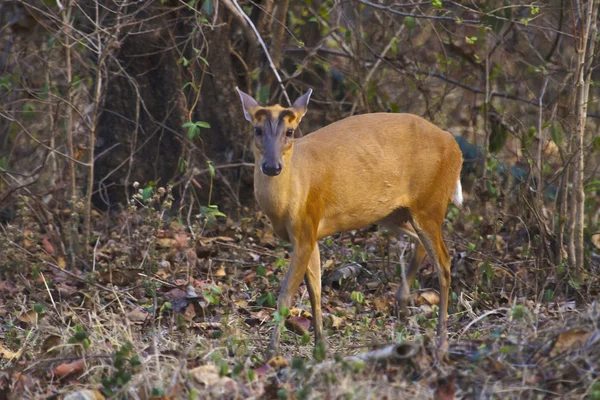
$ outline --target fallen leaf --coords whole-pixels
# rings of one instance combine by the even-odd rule
[[[10,360],[15,359],[20,357],[21,353],[20,351],[16,352],[14,352],[4,347],[2,343],[0,341],[0,358]]]
[[[224,267],[225,266],[221,265],[214,274],[214,276],[218,277],[222,277],[226,276],[226,272]]]
[[[104,400],[105,398],[102,393],[96,390],[79,390],[81,391],[74,392],[64,396],[63,400]]]
[[[334,261],[333,259],[329,259],[324,263],[323,264],[321,268],[322,271],[326,271],[330,269],[333,264],[334,266]]]
[[[32,236],[32,232],[29,230],[27,229],[23,231],[24,240],[23,243],[23,247],[26,249],[30,249],[33,245],[33,241],[31,240]]]
[[[600,233],[596,233],[591,236],[591,241],[594,246],[598,249],[600,249]]]
[[[208,388],[213,396],[210,397],[221,397],[225,395],[232,398],[237,398],[236,394],[239,389],[237,382],[230,378],[225,376],[220,376],[217,367],[214,365],[204,365],[195,368],[190,371],[190,373],[196,381]]]
[[[287,360],[282,356],[275,356],[268,361],[268,365],[276,369],[281,369],[287,367],[289,364]]]
[[[271,366],[268,363],[254,369],[255,373],[259,375],[264,375],[268,373],[268,372],[272,370]]]
[[[358,263],[352,262],[353,263],[346,264],[335,270],[332,274],[329,279],[326,280],[326,285],[336,285],[345,280],[358,277],[364,268]]]
[[[167,280],[170,276],[169,272],[163,269],[160,269],[153,275],[157,278],[163,280]]]
[[[344,322],[344,319],[336,316],[337,315],[331,314],[330,315],[331,323],[331,327],[335,329],[341,329]]]
[[[85,362],[82,358],[69,363],[65,363],[61,364],[54,369],[54,374],[59,378],[64,378],[76,374],[83,373],[85,366]]]
[[[439,295],[434,291],[427,291],[420,293],[417,298],[415,303],[417,306],[426,305],[438,305],[440,300]]]
[[[66,267],[66,262],[64,257],[60,256],[59,256],[57,261],[58,267],[64,270]]]
[[[26,324],[34,324],[37,318],[37,313],[33,310],[29,310],[28,312],[20,314],[18,317],[18,320]]]
[[[583,346],[587,341],[591,334],[592,333],[588,331],[580,328],[576,328],[559,334],[556,340],[550,353],[550,356],[553,357],[557,355],[566,351],[570,351],[575,350]]]
[[[380,312],[386,312],[390,307],[390,298],[387,296],[383,297],[375,297],[373,301],[373,304],[375,311]]]
[[[441,378],[438,382],[438,386],[434,394],[434,400],[453,400],[455,396],[455,381],[453,377],[447,377],[445,378]]]
[[[256,274],[255,272],[251,272],[245,276],[244,277],[243,279],[245,283],[249,283],[247,284],[254,282],[254,281],[256,278]]]
[[[187,249],[185,253],[189,264],[193,267],[196,265],[197,259],[198,258],[196,253],[194,249]]]
[[[290,315],[293,316],[300,316],[305,318],[312,319],[312,315],[307,311],[303,309],[297,308],[293,308],[291,309],[290,310]]]
[[[171,302],[172,308],[175,312],[179,312],[185,308],[189,304],[189,300],[186,298],[187,296],[186,292],[178,288],[175,288],[164,294],[165,299]]]
[[[246,300],[237,300],[233,301],[233,305],[234,303],[237,307],[244,308],[248,306],[248,301]]]
[[[138,273],[142,271],[135,269],[110,269],[100,274],[98,278],[101,283],[110,283],[114,285],[127,285],[135,281],[138,277]]]
[[[46,353],[55,350],[57,346],[61,345],[62,339],[60,336],[51,334],[47,337],[44,340],[41,345],[41,348],[42,352]]]
[[[140,309],[139,307],[132,310],[126,314],[127,317],[130,322],[137,323],[142,323],[146,321],[149,317],[151,315],[141,308]]]
[[[173,248],[177,246],[177,242],[175,239],[169,238],[160,238],[157,242],[158,247],[167,248]]]
[[[9,281],[4,281],[0,279],[0,295],[5,297],[7,298],[12,297],[17,293],[20,291],[15,287],[13,283]]]
[[[207,386],[211,385],[215,383],[219,380],[219,372],[216,366],[212,364],[208,364],[206,365],[198,366],[190,371],[191,375],[196,379],[196,381]]]
[[[191,320],[192,319],[196,316],[196,313],[194,305],[190,303],[186,308],[185,312],[184,313],[184,317]]]
[[[264,247],[272,248],[276,248],[278,243],[278,241],[274,236],[273,232],[270,230],[265,230],[259,240],[259,244]]]
[[[54,255],[54,248],[53,246],[47,237],[43,237],[42,242],[43,247],[46,252],[50,255]]]
[[[244,323],[248,325],[249,327],[253,327],[258,325],[262,323],[264,321],[262,321],[258,318],[246,318],[245,320],[244,318]]]
[[[285,319],[285,326],[287,329],[300,336],[302,336],[307,333],[311,323],[309,319],[301,316],[293,316]]]
[[[225,236],[219,236],[213,239],[216,241],[225,242],[235,242],[235,239],[231,237]]]
[[[30,374],[25,374],[18,372],[14,373],[12,380],[13,382],[13,395],[20,394],[26,391],[31,391],[32,387],[35,383]],[[16,398],[20,396],[14,396],[11,398]]]

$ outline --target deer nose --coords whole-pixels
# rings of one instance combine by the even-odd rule
[[[263,173],[268,176],[276,176],[280,174],[282,170],[282,165],[279,163],[270,163],[266,162],[262,164],[261,168]]]

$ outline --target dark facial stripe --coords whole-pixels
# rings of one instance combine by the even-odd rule
[[[292,121],[296,116],[295,113],[293,111],[289,110],[285,109],[287,110],[282,110],[279,115],[278,119],[281,121],[286,117],[292,117]]]
[[[269,110],[265,109],[260,109],[255,112],[254,117],[257,119],[264,117],[269,120],[271,119],[271,114]]]

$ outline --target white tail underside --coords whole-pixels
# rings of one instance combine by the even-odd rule
[[[463,202],[462,188],[460,180],[460,178],[457,182],[454,193],[452,197],[452,202],[457,206],[461,206]]]

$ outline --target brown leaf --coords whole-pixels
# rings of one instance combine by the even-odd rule
[[[213,239],[216,241],[223,242],[235,242],[235,239],[231,237],[225,236],[219,236]]]
[[[262,236],[260,237],[259,244],[264,247],[271,248],[276,248],[278,243],[278,241],[274,236],[273,232],[270,230],[265,230]]]
[[[553,357],[557,355],[566,351],[570,351],[578,349],[586,343],[591,334],[591,332],[580,328],[576,328],[559,334],[550,353],[550,356]]]
[[[25,391],[31,391],[32,387],[35,383],[30,374],[24,374],[17,372],[13,376],[13,382],[15,382],[13,388],[13,395],[22,393]],[[11,398],[17,398],[20,396],[15,396]]]
[[[268,373],[268,372],[272,370],[271,366],[267,363],[255,369],[254,368],[255,373],[259,375],[264,375]]]
[[[251,272],[245,276],[244,277],[243,279],[245,283],[249,283],[247,284],[254,282],[256,278],[256,274],[255,272]]]
[[[132,310],[126,314],[127,317],[130,322],[137,323],[142,323],[146,321],[149,317],[151,315],[144,310],[138,307]]]
[[[45,338],[43,342],[42,341],[41,349],[43,353],[46,353],[50,351],[55,351],[56,347],[60,345],[62,341],[61,337],[57,335],[49,335],[49,336]]]
[[[190,303],[186,308],[186,309],[184,313],[184,317],[191,320],[192,319],[196,316],[195,305]]]
[[[43,237],[42,240],[42,245],[45,251],[50,255],[54,255],[54,249],[53,245],[50,242],[48,238],[49,237]]]
[[[26,324],[31,324],[35,323],[37,317],[37,313],[33,310],[29,310],[29,311],[18,316],[18,320]]]
[[[438,385],[434,394],[434,400],[453,400],[455,393],[455,379],[452,377],[446,377],[448,378],[443,378],[439,380]]]
[[[187,249],[185,252],[187,259],[190,265],[190,266],[194,267],[195,266],[197,261],[197,257],[196,253],[194,249]]]
[[[85,366],[85,362],[82,358],[74,361],[70,363],[65,363],[61,364],[54,369],[54,374],[59,378],[64,378],[76,374],[83,373]]]
[[[384,296],[386,297],[375,297],[373,301],[373,304],[375,311],[380,312],[386,312],[390,307],[390,300],[389,296]]]
[[[139,270],[131,269],[124,269],[120,268],[118,269],[110,269],[100,274],[98,278],[100,282],[105,283],[111,283],[114,285],[126,285],[131,283],[135,281],[138,277]]]
[[[310,326],[310,320],[304,317],[300,316],[293,316],[286,319],[285,323],[285,327],[289,330],[300,336],[302,336],[307,333]]]
[[[185,249],[189,248],[188,235],[182,232],[180,232],[174,234],[175,244],[175,248],[180,249]]]

